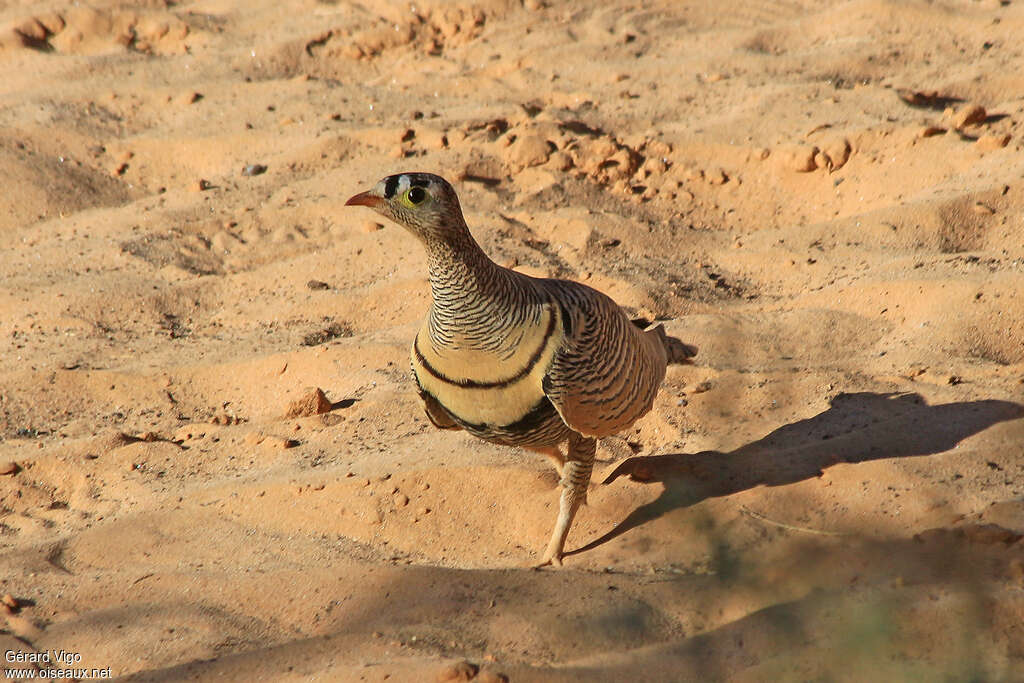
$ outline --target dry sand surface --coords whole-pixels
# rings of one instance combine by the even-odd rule
[[[283,2],[68,2],[0,1],[0,595],[0,643],[6,653],[67,651],[123,680],[560,681],[1024,680],[1024,4],[1021,0],[684,1]],[[545,458],[432,428],[421,412],[408,375],[408,347],[429,303],[424,252],[409,234],[343,201],[391,172],[436,171],[457,185],[473,233],[496,261],[528,272],[583,280],[701,349],[694,366],[671,367],[653,411],[626,434],[603,441],[588,504],[577,516],[564,569],[532,571],[557,514],[557,479]]]

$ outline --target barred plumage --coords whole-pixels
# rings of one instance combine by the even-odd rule
[[[618,304],[600,292],[574,281],[535,278],[501,267],[490,260],[468,232],[456,194],[447,181],[433,174],[409,173],[386,177],[370,190],[352,197],[346,204],[368,206],[410,230],[427,247],[432,304],[411,348],[411,368],[429,420],[440,429],[463,429],[477,437],[500,444],[522,446],[548,455],[560,471],[562,491],[558,520],[540,564],[560,564],[566,537],[578,507],[585,499],[596,448],[596,439],[625,429],[650,410],[669,362],[686,362],[697,350],[665,334],[660,325],[645,331],[640,321],[630,321]],[[568,443],[564,456],[557,446]]]

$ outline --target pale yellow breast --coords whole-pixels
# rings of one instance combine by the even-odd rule
[[[509,339],[518,342],[512,346],[494,351],[465,348],[456,338],[452,345],[439,348],[432,346],[426,322],[417,335],[412,351],[412,366],[421,386],[432,395],[450,412],[463,421],[475,424],[506,425],[514,423],[528,413],[543,396],[542,379],[563,339],[560,317],[550,306],[545,306],[538,322],[508,331]]]

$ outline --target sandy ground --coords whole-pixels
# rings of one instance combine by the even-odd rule
[[[1017,0],[670,2],[498,1],[447,3],[248,2],[59,2],[0,1],[0,595],[0,645],[9,654],[50,653],[51,664],[4,661],[6,668],[54,668],[56,652],[125,680],[453,680],[510,681],[1024,680],[1024,32],[1024,3]],[[455,182],[476,237],[496,261],[532,273],[583,280],[701,349],[695,365],[670,369],[653,411],[628,433],[603,441],[589,504],[577,516],[564,569],[532,571],[557,512],[556,476],[544,458],[433,429],[421,413],[408,376],[408,346],[428,305],[424,253],[409,234],[343,202],[384,175],[407,170],[435,171]],[[317,386],[327,395],[316,410],[288,410]]]

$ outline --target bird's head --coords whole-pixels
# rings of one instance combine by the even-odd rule
[[[452,186],[440,176],[427,173],[403,173],[389,176],[379,181],[372,189],[358,194],[347,200],[346,205],[366,206],[406,228],[422,240],[428,243],[435,240],[451,241],[467,231],[458,198]]]

